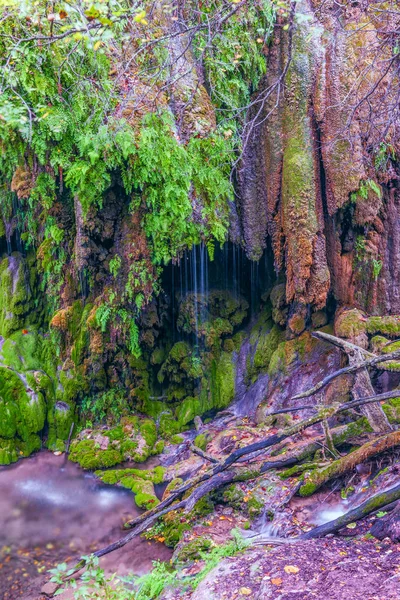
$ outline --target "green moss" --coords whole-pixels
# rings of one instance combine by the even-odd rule
[[[366,322],[366,327],[369,334],[373,334],[380,333],[384,335],[388,335],[390,337],[398,337],[400,334],[400,316],[395,315],[391,316],[384,316],[380,317],[374,316],[368,318]]]
[[[243,491],[238,484],[232,484],[226,488],[223,492],[223,497],[222,495],[223,502],[227,504],[233,508],[239,510],[243,508],[243,500],[245,496]]]
[[[34,281],[35,270],[30,268],[29,260],[24,260],[20,254],[16,252],[10,256],[3,259],[0,263],[0,335],[8,337],[14,332],[21,329],[26,326],[32,324],[32,321],[40,315],[40,310],[35,306],[32,292],[35,288]]]
[[[178,434],[176,434],[171,436],[170,441],[173,444],[180,444],[184,442],[184,437]]]
[[[304,497],[312,495],[318,488],[319,487],[315,484],[311,482],[306,482],[306,483],[302,485],[299,491],[299,494]]]
[[[386,415],[390,423],[396,424],[400,423],[400,396],[399,394],[399,398],[394,398],[387,402],[382,405],[382,408]],[[400,389],[398,393],[400,394]]]
[[[272,357],[279,344],[282,340],[283,334],[277,325],[273,325],[271,329],[268,332],[263,330],[258,339],[253,361],[253,368],[256,373],[267,371]]]
[[[201,433],[203,434],[198,434],[194,440],[194,445],[204,451],[206,451],[207,445],[209,440],[209,436],[207,434]]]
[[[132,491],[135,495],[135,502],[139,508],[149,509],[157,505],[159,502],[154,490],[154,484],[160,484],[163,480],[165,469],[162,467],[157,467],[151,470],[127,469],[123,469],[103,471],[96,471],[96,474],[104,483],[113,485],[118,484]]]
[[[160,435],[165,436],[163,437],[169,438],[174,435],[179,431],[180,427],[178,422],[175,418],[171,410],[169,410],[162,414],[159,421],[159,429]]]
[[[226,352],[222,352],[218,360],[213,363],[212,370],[211,392],[212,404],[212,408],[224,408],[230,404],[233,400],[235,395],[235,386],[236,370],[232,355]]]
[[[247,509],[248,513],[251,518],[254,518],[262,514],[263,510],[264,510],[265,506],[264,502],[261,501],[256,498],[257,497],[251,496],[248,501],[247,504]]]
[[[268,369],[268,375],[272,378],[276,376],[279,372],[287,373],[292,364],[297,360],[303,361],[316,346],[317,342],[307,331],[300,336],[292,340],[281,342],[272,354]]]
[[[178,424],[178,432],[184,426],[193,421],[195,416],[201,414],[202,410],[201,404],[199,398],[188,397],[176,408],[176,417]]]
[[[141,419],[135,416],[121,418],[120,423],[115,427],[107,431],[101,429],[93,432],[93,438],[99,435],[109,439],[109,446],[105,449],[99,448],[94,439],[75,440],[71,446],[70,459],[87,469],[95,469],[112,466],[129,459],[135,462],[143,462],[150,456],[161,452],[164,444],[161,440],[157,441],[157,432],[155,422],[149,419]]]
[[[202,554],[207,551],[211,549],[214,545],[212,541],[204,536],[201,536],[189,542],[184,544],[185,545],[174,554],[174,562],[185,562],[189,560],[196,560],[202,558]]]
[[[357,308],[352,310],[347,310],[340,314],[335,323],[335,334],[340,337],[351,339],[357,338],[361,334],[365,333],[367,330],[367,322],[362,313]]]
[[[165,543],[167,546],[174,547],[181,539],[185,531],[189,531],[193,528],[193,523],[212,512],[215,506],[207,496],[198,501],[191,512],[183,516],[180,512],[172,511],[163,517],[163,535],[165,538]]]

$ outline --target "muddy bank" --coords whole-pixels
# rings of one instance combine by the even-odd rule
[[[119,537],[123,522],[139,513],[133,501],[133,494],[127,490],[103,485],[92,475],[71,462],[65,463],[64,456],[56,456],[48,452],[41,452],[12,466],[0,468],[0,597],[6,600],[36,600],[41,597],[40,592],[41,586],[48,578],[47,570],[58,563],[89,553]],[[138,539],[126,548],[102,559],[102,566],[109,572],[118,571],[121,575],[130,572],[141,574],[151,569],[152,561],[157,559],[168,560],[172,552],[160,544]]]

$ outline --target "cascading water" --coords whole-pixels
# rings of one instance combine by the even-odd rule
[[[211,260],[205,243],[201,242],[185,252],[178,263],[169,265],[164,269],[163,282],[163,288],[171,299],[170,304],[173,342],[183,336],[177,326],[177,316],[181,302],[191,294],[195,330],[193,334],[193,345],[197,352],[201,352],[204,348],[204,341],[199,333],[199,325],[207,319],[207,310],[210,298],[210,291],[215,290],[229,292],[234,299],[244,298],[249,304],[249,319],[255,318],[260,307],[261,295],[266,292],[276,278],[273,268],[270,250],[266,251],[259,262],[250,261],[240,246],[230,243],[226,243],[221,247],[215,247],[213,260]]]

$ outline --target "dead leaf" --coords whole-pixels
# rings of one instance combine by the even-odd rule
[[[252,590],[250,588],[246,587],[241,587],[239,591],[241,595],[243,595],[248,596],[252,594]]]
[[[285,565],[284,570],[285,572],[289,574],[290,573],[297,573],[299,572],[299,568],[296,566],[289,565]]]
[[[282,583],[282,579],[280,578],[272,578],[271,581],[272,584],[278,586],[280,586]]]

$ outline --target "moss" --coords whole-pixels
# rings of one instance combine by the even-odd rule
[[[232,353],[235,349],[235,344],[233,339],[226,339],[224,342],[223,347],[224,351],[230,353]]]
[[[207,551],[211,549],[214,545],[212,541],[204,536],[201,536],[189,542],[184,544],[182,548],[174,554],[174,562],[185,562],[189,560],[196,560],[202,558],[202,554]]]
[[[71,446],[70,459],[87,469],[95,469],[113,466],[125,460],[132,460],[136,462],[143,462],[150,456],[161,452],[163,448],[162,441],[157,442],[157,432],[155,422],[149,419],[141,419],[135,416],[121,418],[120,423],[115,427],[107,431],[102,430],[94,431],[92,439],[75,440]],[[109,439],[109,446],[105,449],[101,449],[95,441],[97,434]]]
[[[338,446],[344,443],[349,439],[363,434],[372,432],[372,429],[368,422],[367,417],[363,417],[355,421],[346,425],[346,426],[341,433],[337,433],[333,432],[332,435],[335,446]]]
[[[319,487],[315,484],[311,482],[306,482],[306,483],[302,485],[299,491],[299,494],[304,497],[312,495],[318,488]]]
[[[173,415],[172,411],[167,411],[161,415],[159,422],[159,429],[160,435],[165,436],[163,437],[169,438],[177,433],[180,429],[179,424]]]
[[[233,508],[239,510],[243,508],[243,500],[245,496],[243,491],[238,484],[232,484],[223,491],[223,497],[222,495],[223,502],[227,504]]]
[[[369,334],[374,334],[378,333],[392,337],[398,337],[400,334],[400,316],[395,315],[391,316],[386,316],[378,317],[374,316],[370,317],[366,320],[366,329]]]
[[[283,334],[277,325],[273,325],[269,331],[262,330],[258,339],[252,366],[256,373],[263,372],[267,372],[272,356],[277,348],[282,339]]]
[[[157,429],[154,421],[149,419],[145,419],[147,420],[142,421],[140,425],[140,432],[149,447],[154,447],[157,440]]]
[[[10,439],[15,437],[17,429],[16,421],[18,412],[16,404],[8,402],[7,404],[4,400],[0,400],[0,437]]]
[[[33,295],[35,287],[35,270],[30,268],[29,260],[24,260],[20,254],[16,252],[0,261],[0,335],[8,337],[14,332],[32,324],[36,318],[40,315],[39,307],[35,306]]]
[[[272,355],[268,369],[268,374],[272,379],[280,372],[286,373],[291,365],[297,360],[303,361],[311,352],[317,343],[307,331],[300,336],[292,340],[280,343]]]
[[[214,505],[207,496],[198,501],[191,512],[183,516],[180,512],[172,511],[163,517],[163,535],[165,538],[165,544],[170,547],[174,547],[181,539],[185,531],[189,531],[193,528],[193,523],[200,518],[204,517],[214,510]]]
[[[203,433],[202,434],[198,434],[194,440],[194,445],[204,451],[206,451],[207,445],[209,440],[207,435]]]
[[[170,441],[173,444],[180,444],[184,442],[184,437],[178,434],[176,434],[171,436]]]
[[[97,469],[103,467],[110,467],[122,462],[123,458],[121,452],[115,449],[100,450],[93,439],[89,440],[73,441],[70,449],[69,460],[79,463],[82,468],[87,469]]]
[[[6,439],[0,438],[0,465],[8,465],[15,462],[19,459],[21,455],[19,450],[16,444],[16,441],[12,439]]]
[[[389,402],[382,404],[382,408],[386,415],[390,423],[395,424],[400,423],[400,396],[399,394],[399,398],[392,398]],[[400,389],[398,393],[400,394]]]
[[[322,327],[326,325],[328,321],[328,318],[325,310],[321,310],[314,312],[311,317],[311,320],[313,328],[317,329]]]
[[[335,335],[343,338],[356,339],[360,335],[365,334],[367,330],[367,321],[361,312],[357,309],[343,311],[336,319],[335,324]]]
[[[135,502],[139,508],[148,509],[156,506],[159,502],[154,490],[154,484],[160,484],[163,480],[165,469],[162,467],[157,467],[151,470],[127,469],[123,469],[103,471],[96,471],[96,474],[104,483],[114,485],[118,484],[132,491],[135,495]]]
[[[200,401],[198,398],[191,397],[187,397],[176,409],[176,416],[178,427],[178,432],[184,426],[193,421],[194,417],[202,413]]]
[[[218,360],[213,362],[212,371],[211,390],[212,408],[224,408],[230,404],[233,400],[235,395],[235,386],[236,370],[232,355],[226,352],[222,352]]]
[[[252,496],[248,499],[247,505],[247,509],[248,513],[251,518],[254,518],[262,514],[263,511],[265,507],[265,503]]]

